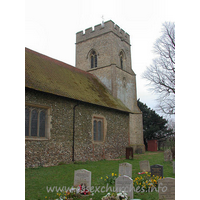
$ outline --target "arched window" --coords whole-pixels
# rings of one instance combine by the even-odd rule
[[[120,59],[120,68],[123,69],[123,65],[124,55],[122,51],[121,51],[119,55]]]
[[[90,55],[91,63],[91,68],[96,68],[97,66],[97,55],[95,51],[93,49]]]
[[[48,112],[49,112],[48,108],[44,108],[33,106],[26,105],[25,110],[25,134],[26,138],[31,138],[35,137],[40,138],[47,138],[49,137],[49,133],[48,129],[49,125]]]
[[[104,127],[104,118],[98,117],[93,117],[93,138],[94,142],[103,142],[104,140],[104,136],[105,132]]]

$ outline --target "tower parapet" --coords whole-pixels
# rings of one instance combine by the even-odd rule
[[[79,43],[91,38],[99,36],[107,33],[112,32],[116,35],[121,38],[122,41],[124,41],[130,45],[130,37],[128,33],[127,33],[116,24],[113,21],[109,20],[109,21],[102,23],[104,24],[99,24],[94,27],[94,31],[91,27],[85,30],[85,33],[82,31],[76,33],[76,43]]]

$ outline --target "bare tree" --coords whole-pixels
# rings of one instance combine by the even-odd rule
[[[175,114],[175,23],[167,22],[166,21],[163,25],[162,33],[161,37],[157,39],[154,45],[154,51],[157,55],[157,57],[153,60],[153,64],[148,67],[147,68],[145,72],[143,74],[143,78],[147,79],[149,81],[150,85],[150,89],[152,90],[159,95],[158,102],[159,102],[158,106],[161,111],[166,114],[172,115]]]

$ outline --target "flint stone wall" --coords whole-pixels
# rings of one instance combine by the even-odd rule
[[[99,160],[104,159],[114,159],[125,155],[125,151],[129,141],[129,114],[127,113],[86,103],[82,103],[76,107],[75,130],[75,161]],[[44,167],[57,165],[60,163],[68,163],[72,162],[73,122],[73,108],[77,103],[76,101],[58,96],[41,92],[26,88],[25,95],[25,102],[37,105],[49,106],[50,110],[51,120],[50,139],[42,140],[38,139],[34,140],[25,139],[25,168],[42,166]],[[92,139],[92,116],[99,115],[104,116],[107,123],[105,141],[101,143],[95,143]]]

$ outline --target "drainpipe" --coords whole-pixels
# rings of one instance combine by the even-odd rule
[[[75,109],[80,103],[79,101],[75,106],[74,104],[73,111],[73,140],[72,153],[72,162],[74,162],[74,144],[75,130]]]

